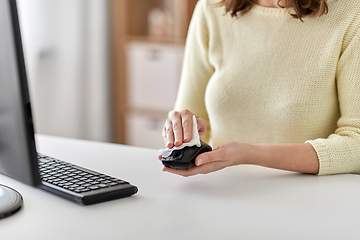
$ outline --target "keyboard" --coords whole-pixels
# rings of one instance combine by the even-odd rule
[[[129,182],[90,170],[55,158],[38,153],[38,158],[40,175],[42,182],[41,188],[84,205],[88,205],[130,196],[137,192],[137,187],[130,184]]]

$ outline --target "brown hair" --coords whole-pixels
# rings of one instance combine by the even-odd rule
[[[328,8],[326,0],[285,0],[287,6],[291,6],[295,13],[290,13],[293,17],[302,20],[303,17],[308,16],[313,17],[317,17],[327,13],[328,12]],[[234,17],[238,16],[238,13],[243,14],[249,11],[256,2],[256,0],[222,0],[216,5],[221,6],[225,6],[226,13],[230,13],[231,16]],[[281,0],[278,0],[278,6],[285,8],[279,4]]]

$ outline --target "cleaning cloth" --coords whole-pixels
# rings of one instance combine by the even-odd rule
[[[170,156],[173,151],[176,150],[182,149],[189,146],[190,147],[196,145],[197,147],[201,147],[201,144],[197,126],[197,121],[195,115],[192,118],[193,123],[192,132],[192,137],[190,141],[179,146],[176,146],[170,149],[169,148],[161,149],[159,151],[159,155],[163,156],[161,157],[166,157]]]

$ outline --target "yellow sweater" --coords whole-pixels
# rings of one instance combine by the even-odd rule
[[[316,150],[320,163],[320,175],[342,173],[360,173],[360,15],[360,0],[328,0],[329,13],[317,18],[303,18],[304,22],[290,17],[289,9],[269,8],[256,5],[247,13],[236,19],[224,14],[226,10],[212,5],[220,0],[200,0],[195,10],[187,39],[184,66],[175,110],[188,109],[208,121],[209,127],[205,141],[210,139],[214,147],[228,141],[235,141],[251,143],[300,143],[308,141]]]

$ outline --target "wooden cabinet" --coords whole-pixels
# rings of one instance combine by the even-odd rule
[[[168,112],[173,108],[180,76],[185,41],[190,20],[197,0],[109,0],[110,20],[112,71],[112,110],[113,142],[149,147],[157,147],[161,139],[161,129]],[[149,140],[153,143],[146,144]]]

